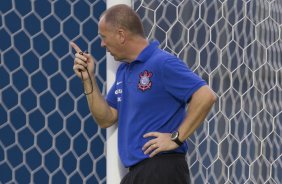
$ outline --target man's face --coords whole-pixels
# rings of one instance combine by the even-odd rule
[[[124,57],[122,57],[122,46],[120,43],[119,35],[115,28],[111,26],[106,24],[103,18],[102,17],[98,24],[99,28],[99,33],[101,40],[101,47],[103,47],[113,56],[115,60],[120,61],[124,59]]]

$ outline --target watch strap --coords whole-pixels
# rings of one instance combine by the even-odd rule
[[[183,142],[180,141],[178,137],[172,141],[174,141],[174,142],[180,146],[182,146]]]

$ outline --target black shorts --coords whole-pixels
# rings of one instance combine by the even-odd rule
[[[164,154],[155,156],[152,158],[147,159],[129,168],[129,171],[123,179],[122,178],[121,184],[190,184],[190,179],[188,166],[184,154],[179,154]]]

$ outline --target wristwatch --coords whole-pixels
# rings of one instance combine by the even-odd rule
[[[179,132],[177,131],[175,131],[171,133],[171,140],[173,141],[180,146],[184,143],[180,141],[179,138]]]

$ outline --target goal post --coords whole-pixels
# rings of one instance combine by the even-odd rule
[[[113,125],[113,126],[107,129],[107,141],[106,152],[107,162],[106,166],[107,166],[106,172],[107,176],[106,176],[108,184],[119,184],[122,177],[126,174],[127,170],[123,165],[120,160],[119,157],[117,143],[117,134],[118,130],[117,125]],[[107,52],[106,56],[107,64],[107,92],[109,91],[111,87],[115,80],[115,74],[118,66],[118,62],[114,60],[114,58]],[[107,9],[117,4],[125,4],[129,6],[131,6],[131,0],[107,0]]]

